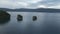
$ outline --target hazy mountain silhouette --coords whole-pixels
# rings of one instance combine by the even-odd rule
[[[11,11],[23,12],[60,12],[60,9],[56,9],[48,8],[42,8],[32,9],[22,8],[18,9],[14,9],[4,8],[0,8],[0,10]]]

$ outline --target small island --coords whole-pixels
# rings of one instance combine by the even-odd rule
[[[5,11],[1,10],[0,11],[0,23],[5,22],[9,20],[10,20],[10,14]]]
[[[21,15],[17,15],[17,19],[18,21],[22,21],[23,20],[23,16]]]
[[[37,16],[33,16],[32,20],[33,18],[33,21],[35,21],[37,20]]]

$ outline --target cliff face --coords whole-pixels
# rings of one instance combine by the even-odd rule
[[[0,10],[0,22],[2,22],[10,19],[10,14],[9,14],[5,11]]]

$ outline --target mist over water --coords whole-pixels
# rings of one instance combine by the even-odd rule
[[[60,13],[50,13],[36,12],[8,12],[11,16],[10,21],[3,25],[0,25],[0,34],[60,34]],[[19,14],[23,16],[23,21],[18,21],[17,19],[17,15],[19,15]],[[37,20],[35,21],[32,20],[33,15],[34,16],[37,16]]]

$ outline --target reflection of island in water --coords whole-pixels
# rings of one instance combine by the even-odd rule
[[[3,24],[9,21],[10,19],[10,13],[9,15],[6,11],[0,10],[0,24]]]
[[[5,20],[4,18],[4,20],[0,20],[0,24],[4,24],[9,22],[11,20],[9,19]]]

